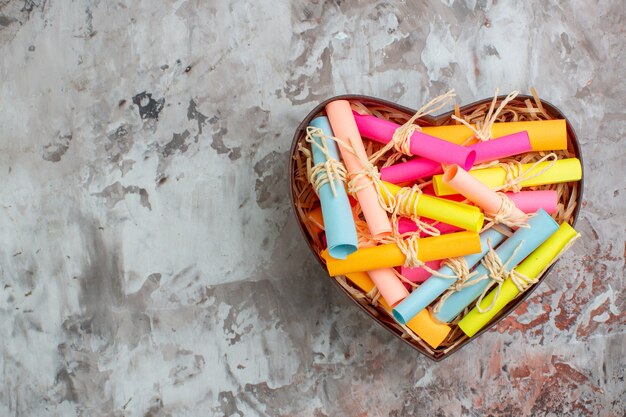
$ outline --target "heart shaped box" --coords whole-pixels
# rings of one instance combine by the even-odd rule
[[[319,104],[305,117],[296,130],[292,142],[290,153],[290,181],[292,210],[295,215],[302,234],[310,249],[317,259],[322,267],[326,271],[325,263],[320,256],[320,249],[316,248],[311,235],[310,229],[305,226],[304,212],[298,208],[297,200],[296,173],[298,168],[295,156],[298,151],[298,143],[304,143],[307,127],[314,118],[324,114],[325,105],[334,100],[347,100],[351,102],[358,102],[368,108],[385,108],[406,115],[405,121],[415,114],[415,110],[384,100],[372,97],[360,95],[341,95],[329,99]],[[541,277],[539,283],[531,287],[503,309],[483,328],[475,336],[466,339],[449,348],[443,348],[431,349],[422,344],[417,343],[405,334],[385,312],[374,307],[365,299],[357,300],[350,292],[335,279],[329,280],[373,320],[382,326],[392,334],[422,354],[435,361],[441,361],[489,330],[518,307],[521,303],[527,299],[552,270],[553,264]],[[541,99],[541,104],[544,110],[552,119],[565,119],[567,124],[568,150],[582,161],[582,156],[576,135],[569,121],[557,107]],[[422,126],[436,126],[450,123],[453,111],[436,116],[424,116],[417,121]],[[581,181],[570,185],[577,191],[576,206],[572,216],[572,226],[574,226],[579,214],[582,200],[584,173]],[[479,107],[491,104],[492,98],[481,100],[460,108],[460,115],[470,114]],[[513,102],[534,102],[534,97],[525,95],[518,95]],[[506,96],[498,96],[499,104]]]

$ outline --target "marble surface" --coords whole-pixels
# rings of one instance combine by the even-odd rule
[[[625,407],[624,224],[626,151],[624,10],[622,1],[327,1],[199,1],[0,0],[0,323],[0,416],[274,416],[623,415]],[[569,116],[582,142],[586,173],[585,200],[578,227],[585,237],[564,258],[536,294],[496,328],[442,363],[434,364],[388,335],[332,286],[300,238],[288,201],[288,150],[294,128],[318,101],[342,93],[364,93],[415,107],[454,86],[461,104],[492,95],[495,88],[528,90],[532,86]]]

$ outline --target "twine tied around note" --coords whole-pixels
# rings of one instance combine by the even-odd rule
[[[454,292],[460,291],[464,288],[474,284],[469,280],[476,275],[476,271],[469,271],[471,269],[464,258],[460,257],[448,258],[441,263],[441,267],[446,266],[453,271],[453,277],[447,277],[455,280],[451,287],[453,289],[447,292],[442,295],[437,303],[433,306],[432,310],[434,313],[438,313],[445,302]]]
[[[435,98],[423,106],[405,123],[395,131],[389,146],[395,148],[396,151],[408,156],[412,156],[410,149],[411,135],[416,131],[421,131],[421,127],[415,123],[421,117],[435,113],[447,106],[449,103],[456,95],[453,89]]]
[[[507,270],[508,264],[522,246],[523,241],[517,246],[512,255],[507,262],[503,263],[493,248],[490,239],[487,239],[488,251],[481,261],[481,263],[488,272],[477,277],[477,271],[469,272],[469,268],[458,272],[459,278],[451,287],[447,292],[443,294],[433,308],[433,310],[436,314],[440,310],[450,296],[455,293],[463,290],[485,280],[491,279],[492,281],[483,292],[478,301],[482,301],[488,290],[496,281],[500,285],[509,275]],[[492,308],[493,304],[485,311],[487,311]],[[465,267],[461,264],[455,267]]]
[[[545,173],[555,165],[558,159],[557,153],[551,152],[532,164],[528,169],[523,170],[522,163],[518,161],[497,164],[505,170],[505,180],[503,185],[495,189],[495,191],[508,191],[519,192],[523,188],[521,184],[522,182],[531,180]],[[539,165],[546,161],[550,161],[545,167],[538,169]]]
[[[481,231],[486,230],[496,224],[501,224],[513,228],[529,228],[528,221],[532,215],[517,216],[513,214],[516,208],[513,202],[502,192],[497,192],[497,194],[500,198],[502,202],[499,210],[495,213],[491,213],[485,212],[485,220],[486,222]]]
[[[429,224],[421,220],[420,216],[414,215],[417,211],[419,200],[422,194],[422,185],[417,184],[410,187],[402,187],[395,195],[396,203],[392,215],[393,234],[400,236],[398,228],[398,217],[401,215],[407,216],[418,226],[417,234],[422,233],[429,236],[438,236],[442,233],[432,224]]]
[[[502,110],[506,107],[508,103],[516,98],[520,91],[514,91],[507,95],[496,109],[496,105],[499,92],[499,88],[496,88],[493,99],[483,122],[479,122],[474,126],[456,115],[451,116],[452,119],[466,126],[474,133],[473,137],[470,137],[467,142],[474,138],[482,142],[487,141],[492,139],[492,135],[491,130],[493,125],[497,120]]]
[[[311,144],[312,147],[316,147],[324,156],[326,161],[313,165],[312,160],[312,154],[310,150],[299,144],[299,149],[306,157],[307,176],[315,191],[318,196],[321,187],[327,184],[330,186],[333,196],[337,196],[336,181],[342,184],[346,182],[347,172],[343,163],[339,161],[331,155],[328,146],[327,141],[333,139],[324,134],[321,129],[312,126],[308,126],[305,141]],[[319,143],[315,138],[319,138]]]
[[[481,262],[483,266],[488,272],[476,279],[474,283],[487,279],[492,280],[485,288],[475,304],[479,312],[484,313],[491,310],[495,304],[496,299],[498,298],[504,281],[508,278],[515,282],[521,283],[522,281],[533,282],[528,278],[520,274],[512,268],[509,271],[509,264],[523,245],[525,241],[521,240],[507,261],[503,262],[497,253],[494,251],[489,241],[489,250]],[[490,305],[483,309],[480,305],[490,289],[494,284],[497,285],[495,295]]]
[[[330,163],[318,164],[319,168],[312,167],[308,174],[310,180],[314,187],[321,186],[327,183],[334,184],[329,178],[337,179],[343,182],[347,182],[347,189],[350,194],[355,195],[361,190],[373,185],[377,193],[378,201],[381,207],[388,212],[392,211],[395,204],[395,199],[393,195],[382,183],[379,171],[375,163],[383,155],[380,153],[374,154],[369,159],[355,150],[351,144],[336,137],[323,134],[321,129],[310,126],[307,129],[306,141],[313,146],[317,146],[325,155]],[[322,141],[333,140],[339,146],[356,157],[362,167],[360,170],[350,172],[346,170],[344,164],[329,156],[326,149],[318,144],[313,139],[313,135],[320,138]],[[311,154],[309,150],[299,144],[299,149],[310,158]],[[383,198],[384,193],[387,199]],[[309,164],[309,158],[306,163]]]
[[[452,267],[453,275],[446,275],[430,267],[424,262],[419,259],[419,248],[420,232],[430,236],[440,236],[440,231],[434,227],[434,225],[423,222],[420,218],[415,215],[422,191],[419,185],[415,185],[412,187],[405,187],[396,193],[396,202],[391,220],[392,226],[392,235],[391,239],[405,256],[405,262],[403,266],[409,268],[422,268],[432,275],[441,278],[452,279],[456,279],[459,275],[463,276],[466,272],[469,273],[469,269],[464,259],[460,258],[455,261],[454,259],[448,259]],[[410,218],[417,224],[418,230],[414,232],[401,234],[399,231],[398,220],[399,215],[410,215]],[[414,287],[418,285],[403,277],[400,273],[395,273],[399,278]]]
[[[433,114],[439,111],[449,104],[456,95],[453,89],[435,98],[424,105],[408,120],[402,125],[396,129],[390,141],[375,154],[380,156],[393,149],[396,151],[385,161],[383,166],[386,167],[392,165],[404,156],[414,156],[410,150],[411,138],[414,132],[422,130],[420,125],[414,123],[419,119],[424,116]]]
[[[420,238],[420,230],[427,230],[431,233],[439,234],[439,231],[428,225],[420,221],[418,225],[418,231],[407,234],[399,234],[398,217],[402,214],[414,213],[422,194],[422,190],[417,184],[412,187],[405,187],[396,193],[396,200],[391,220],[392,228],[392,234],[397,245],[400,250],[405,256],[406,260],[403,266],[409,268],[423,267],[430,271],[430,269],[418,258],[419,248],[418,241]]]

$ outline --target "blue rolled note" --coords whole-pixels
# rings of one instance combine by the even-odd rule
[[[335,193],[334,195],[330,183],[326,183],[320,187],[318,193],[320,199],[326,239],[330,256],[337,259],[344,259],[358,249],[358,238],[350,204],[343,182],[334,179]],[[333,159],[340,160],[337,145],[334,140],[326,139],[318,135],[312,135],[314,142],[321,146],[326,147],[328,155]],[[317,117],[310,122],[310,126],[321,129],[322,133],[327,136],[333,136],[333,132],[327,117]],[[318,146],[311,144],[313,159],[314,164],[326,163],[327,157]]]
[[[510,271],[554,233],[560,226],[541,208],[535,215],[531,216],[528,222],[529,228],[520,228],[509,238],[497,248],[496,253],[502,261],[503,264],[507,263],[505,270]],[[442,322],[450,322],[470,304],[481,295],[485,288],[490,284],[491,280],[486,279],[452,294],[445,302],[435,317]],[[470,279],[469,282],[489,272],[481,263],[476,269],[477,275]],[[518,251],[513,255],[516,249],[521,242],[521,245]]]
[[[394,317],[400,324],[405,324],[430,304],[450,287],[455,281],[454,279],[431,276],[398,305],[392,311]],[[494,229],[489,229],[480,234],[481,252],[479,253],[468,255],[463,258],[470,269],[474,266],[482,259],[489,249],[489,243],[493,249],[504,240],[505,236]],[[441,275],[454,276],[454,271],[449,267],[444,265],[438,271]]]

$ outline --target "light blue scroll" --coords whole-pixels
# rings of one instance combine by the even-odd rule
[[[412,293],[393,309],[393,316],[400,324],[405,324],[430,304],[450,287],[455,281],[455,279],[439,277],[433,275],[417,288]],[[489,243],[493,249],[504,240],[505,236],[494,229],[489,229],[480,234],[481,252],[465,256],[464,259],[470,269],[478,263],[489,250]],[[449,267],[444,265],[438,271],[441,275],[451,276],[455,275],[454,271]]]
[[[326,239],[330,256],[337,259],[344,259],[358,249],[356,229],[350,204],[344,185],[340,180],[333,180],[335,187],[335,195],[329,182],[320,187],[318,193],[320,199]],[[312,135],[313,141],[322,147],[326,147],[328,155],[333,159],[340,160],[337,145],[333,140],[325,138],[319,135]],[[321,129],[324,136],[333,136],[333,132],[327,117],[317,117],[310,122],[310,126]],[[326,163],[327,159],[323,151],[316,144],[311,144],[313,159],[314,164]]]
[[[554,233],[560,227],[542,208],[529,218],[528,224],[531,228],[520,228],[509,238],[497,248],[496,252],[503,264],[507,264],[505,270],[510,271]],[[452,294],[445,302],[435,317],[442,322],[450,322],[470,304],[480,296],[492,280],[486,279]],[[477,275],[468,281],[470,282],[480,276],[488,273],[485,267],[481,264],[476,269]],[[515,252],[517,248],[521,243],[520,249]]]

